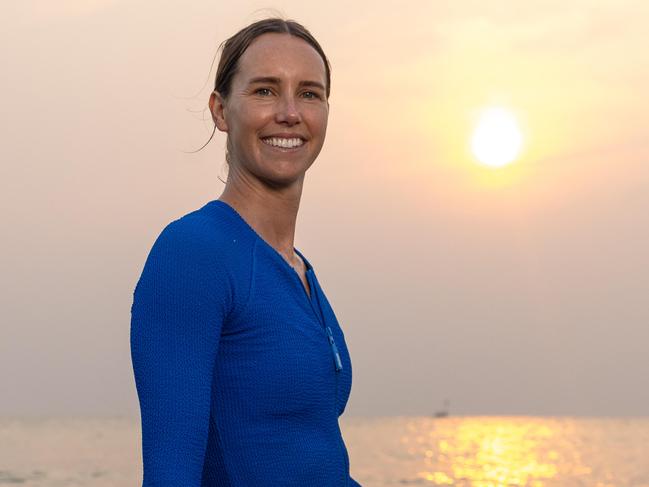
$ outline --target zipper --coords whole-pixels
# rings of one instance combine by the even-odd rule
[[[334,356],[334,358],[336,366],[336,370],[339,371],[342,369],[342,364],[339,352],[335,343],[332,332],[331,328],[328,325],[326,328]]]
[[[336,373],[342,370],[342,362],[331,328],[324,323],[324,319],[318,295],[312,274],[310,269],[306,271],[307,275],[307,280],[309,284],[311,292],[311,296],[309,297],[305,288],[296,272],[296,276],[300,282],[300,285],[303,289],[305,295],[309,301],[312,309],[322,327],[326,332],[334,360]],[[314,294],[319,309],[316,311],[313,301]]]
[[[336,345],[331,328],[324,323],[324,317],[318,291],[317,291],[314,277],[311,270],[307,270],[306,273],[311,292],[311,296],[309,296],[299,277],[296,273],[299,282],[304,291],[304,295],[309,300],[312,309],[318,320],[326,332],[334,358],[336,374],[335,375],[334,414],[337,418],[339,378],[338,372],[342,369],[342,363],[339,351]],[[345,465],[344,474],[346,475],[345,482],[346,487],[349,482],[349,461],[345,446],[338,425],[339,446],[343,459],[343,464]],[[319,310],[316,310],[313,301],[313,294]]]

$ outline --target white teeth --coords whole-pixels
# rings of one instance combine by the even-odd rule
[[[290,138],[292,139],[273,137],[269,137],[271,138],[267,138],[261,139],[266,143],[270,145],[285,148],[292,148],[297,147],[303,145],[304,141],[299,138]]]

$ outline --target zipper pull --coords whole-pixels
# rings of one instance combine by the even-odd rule
[[[335,343],[333,336],[332,331],[328,325],[326,329],[328,336],[329,342],[330,342],[335,361],[336,371],[340,371],[342,368],[342,364],[339,352]]]

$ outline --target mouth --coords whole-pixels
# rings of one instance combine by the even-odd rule
[[[292,138],[270,137],[260,139],[265,145],[272,149],[282,152],[296,152],[300,149],[305,145],[307,141],[301,138]]]

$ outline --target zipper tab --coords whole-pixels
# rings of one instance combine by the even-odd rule
[[[336,367],[336,371],[340,371],[342,368],[342,364],[340,356],[336,345],[333,336],[331,328],[327,325],[326,329],[331,346],[334,357]]]

